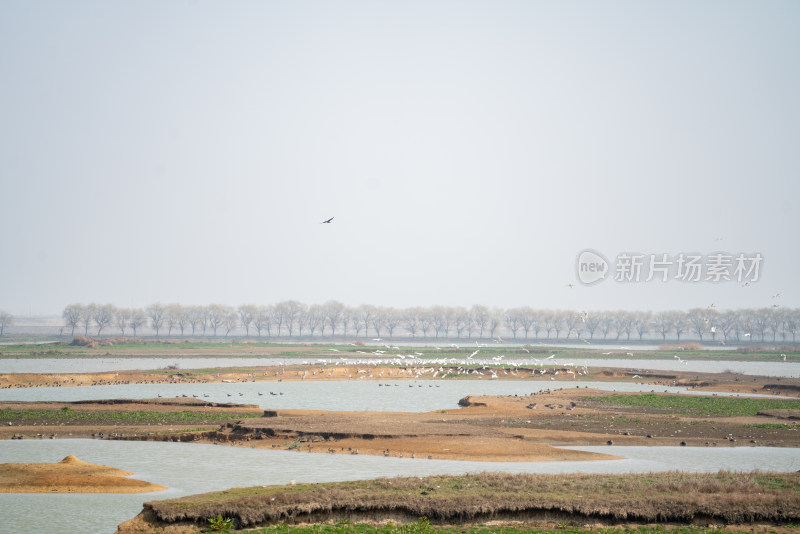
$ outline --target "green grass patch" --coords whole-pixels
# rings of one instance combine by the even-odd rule
[[[786,424],[772,423],[763,423],[761,424],[744,424],[743,427],[746,428],[751,428],[774,429],[786,429],[797,430],[797,425]]]
[[[632,395],[613,395],[598,397],[591,397],[590,399],[604,404],[622,406],[654,408],[669,413],[677,413],[701,417],[716,417],[755,416],[759,411],[781,409],[800,409],[800,401],[753,398],[692,396],[684,395],[663,395],[647,393]]]

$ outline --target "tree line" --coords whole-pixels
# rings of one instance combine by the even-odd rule
[[[333,337],[382,337],[483,339],[504,337],[519,340],[620,340],[643,339],[716,341],[741,343],[750,341],[794,343],[800,322],[800,310],[778,307],[721,311],[712,307],[691,309],[687,311],[600,311],[540,310],[525,306],[506,309],[475,305],[468,308],[443,306],[398,308],[364,305],[352,307],[335,300],[320,304],[307,305],[294,299],[266,306],[244,305],[236,307],[218,304],[195,306],[156,303],[144,308],[119,308],[109,304],[72,304],[65,307],[61,316],[74,337],[76,329],[84,335],[102,335],[111,331],[124,336],[131,334],[135,337],[147,329],[156,336],[207,337],[238,335],[272,338]]]

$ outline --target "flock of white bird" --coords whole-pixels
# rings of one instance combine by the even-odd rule
[[[352,379],[403,378],[427,378],[468,376],[487,377],[494,380],[500,376],[530,377],[550,374],[553,381],[559,374],[576,376],[588,374],[587,365],[576,364],[572,362],[558,362],[555,354],[540,359],[531,357],[525,362],[517,362],[505,360],[505,355],[497,355],[487,359],[476,359],[481,349],[476,350],[464,359],[428,357],[422,352],[387,354],[388,350],[401,350],[384,344],[387,350],[375,349],[371,351],[358,350],[354,352],[368,357],[368,359],[355,359],[343,357],[336,359],[319,359],[315,361],[323,368],[310,370],[310,376],[325,375],[332,376],[334,369],[330,365],[344,367],[344,377]],[[304,379],[309,376],[309,370],[297,370],[297,375]],[[538,369],[520,369],[533,365]],[[328,348],[332,352],[342,352],[334,348]],[[303,365],[310,365],[308,361],[303,361]]]

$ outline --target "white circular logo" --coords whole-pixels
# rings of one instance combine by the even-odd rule
[[[609,269],[609,263],[602,254],[590,249],[586,249],[578,254],[576,264],[577,277],[581,283],[588,285],[594,284],[605,279]]]

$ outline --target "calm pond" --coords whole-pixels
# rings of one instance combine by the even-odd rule
[[[396,476],[422,476],[434,474],[459,474],[489,471],[520,473],[634,473],[676,470],[699,472],[714,472],[721,469],[740,471],[794,471],[800,469],[800,449],[752,447],[724,448],[650,447],[571,447],[580,449],[625,456],[623,460],[587,462],[497,463],[467,462],[319,454],[283,451],[259,450],[203,444],[77,440],[27,441],[4,441],[0,447],[0,462],[56,462],[71,454],[84,461],[121,468],[136,473],[135,477],[169,487],[167,491],[133,495],[75,494],[0,494],[0,508],[3,512],[0,533],[33,532],[71,532],[112,534],[119,523],[138,514],[144,502],[233,487],[277,484],[350,480]]]

